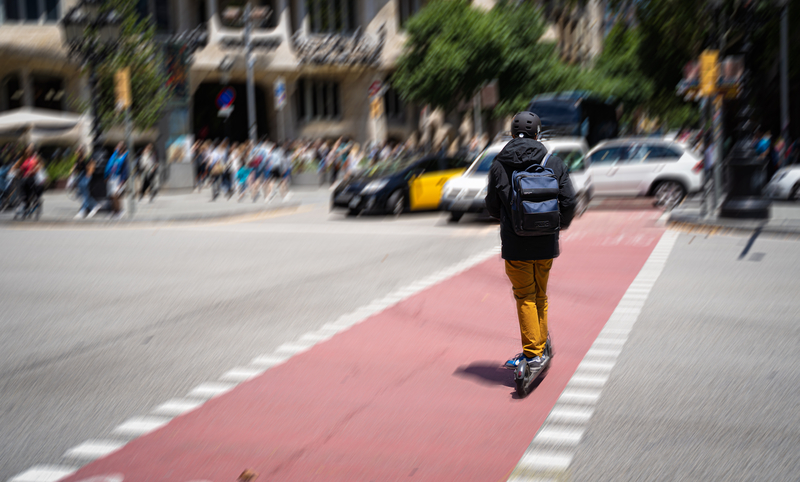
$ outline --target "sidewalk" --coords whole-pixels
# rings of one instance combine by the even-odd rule
[[[43,208],[39,221],[30,220],[18,221],[13,219],[14,211],[7,211],[0,213],[0,224],[54,224],[97,225],[124,223],[153,223],[202,221],[260,214],[288,208],[296,208],[303,203],[328,201],[329,193],[327,187],[318,189],[293,189],[288,199],[283,200],[277,195],[267,204],[261,196],[254,202],[248,196],[240,203],[236,195],[229,200],[222,194],[212,203],[210,189],[205,189],[199,193],[186,190],[161,192],[151,204],[146,196],[142,202],[135,202],[135,215],[131,219],[127,214],[120,220],[112,221],[109,211],[100,211],[92,219],[74,219],[80,207],[80,201],[69,198],[65,191],[50,191],[45,193]],[[124,208],[128,210],[128,199],[124,203]]]
[[[744,232],[751,233],[755,230],[760,228],[762,233],[800,235],[800,203],[785,201],[773,201],[770,211],[770,218],[762,220],[753,219],[707,218],[701,217],[700,212],[701,201],[699,195],[693,198],[685,200],[682,204],[672,210],[668,218],[668,224],[675,227],[682,227],[692,229],[709,229],[717,231],[738,232]]]

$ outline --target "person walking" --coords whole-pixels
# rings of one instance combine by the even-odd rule
[[[83,170],[78,176],[77,183],[77,189],[82,199],[82,207],[74,219],[79,219],[90,218],[94,216],[100,208],[100,204],[95,200],[91,193],[89,185],[95,170],[95,163],[93,160],[89,160],[85,165]]]
[[[500,220],[500,230],[502,249],[502,257],[505,261],[505,271],[511,283],[516,304],[523,351],[507,361],[505,367],[513,369],[523,361],[533,368],[543,368],[549,363],[544,350],[548,335],[548,304],[547,287],[553,259],[559,255],[559,234],[523,236],[517,234],[512,223],[512,210],[513,192],[511,180],[514,172],[527,170],[535,164],[542,164],[547,154],[547,148],[537,140],[542,126],[538,116],[530,112],[521,112],[515,116],[512,122],[512,139],[495,158],[490,168],[485,204],[490,215]],[[574,190],[569,177],[568,169],[560,158],[553,156],[546,160],[546,167],[552,170],[559,184],[558,201],[560,216],[560,229],[568,228],[574,216],[576,202]]]
[[[152,202],[157,192],[155,186],[155,182],[158,165],[153,148],[153,144],[148,144],[143,151],[139,159],[139,168],[142,178],[142,184],[139,195],[140,202],[149,190],[150,198],[150,202]]]
[[[107,193],[111,202],[112,219],[119,219],[124,215],[124,211],[121,206],[121,199],[125,191],[129,171],[128,160],[128,151],[123,142],[119,142],[108,161],[105,168],[104,175],[107,185]]]

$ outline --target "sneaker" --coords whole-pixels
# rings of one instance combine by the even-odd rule
[[[506,368],[511,369],[515,369],[519,364],[521,360],[529,361],[527,360],[529,360],[525,355],[524,357],[524,353],[519,353],[510,359],[503,365],[505,369]]]
[[[81,210],[75,215],[74,219],[83,219],[87,217],[87,214],[85,210]]]
[[[545,362],[543,358],[544,357],[538,356],[532,358],[528,358],[528,364],[530,368],[540,368],[545,365],[544,364]]]
[[[97,214],[97,213],[100,209],[100,205],[98,204],[96,205],[95,205],[89,213],[88,212],[87,218],[91,218]]]

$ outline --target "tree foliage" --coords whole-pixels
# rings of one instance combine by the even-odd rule
[[[621,102],[626,116],[641,114],[659,118],[672,127],[696,124],[699,118],[698,106],[676,96],[676,87],[683,75],[683,67],[721,37],[725,38],[727,53],[736,53],[744,42],[743,30],[755,26],[752,41],[756,55],[749,66],[759,89],[766,93],[767,76],[774,72],[777,55],[777,19],[774,2],[759,0],[748,11],[736,0],[724,0],[715,7],[710,0],[611,0],[611,6],[621,13],[605,39],[602,53],[590,69],[562,62],[554,44],[539,41],[546,27],[541,12],[529,2],[499,2],[490,12],[471,6],[467,0],[433,0],[408,22],[406,50],[399,60],[392,82],[405,100],[450,109],[472,96],[488,81],[498,79],[500,102],[494,112],[498,115],[511,114],[525,108],[535,94],[582,89]],[[793,6],[800,0],[789,0]]]
[[[171,95],[167,83],[168,78],[164,68],[163,54],[159,46],[155,41],[155,25],[147,19],[141,19],[137,12],[135,0],[112,0],[107,3],[107,8],[114,8],[123,18],[121,38],[114,51],[98,65],[99,101],[99,117],[102,128],[107,128],[114,125],[122,125],[124,121],[123,113],[116,111],[114,76],[119,69],[131,67],[131,92],[132,96],[131,115],[135,127],[141,129],[151,128],[158,122],[163,108],[169,100]]]

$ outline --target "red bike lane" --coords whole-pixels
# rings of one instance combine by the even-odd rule
[[[496,256],[405,300],[218,397],[149,434],[132,441],[118,451],[84,467],[65,480],[69,482],[87,481],[97,476],[116,474],[125,481],[218,482],[233,481],[246,468],[259,474],[259,481],[379,481],[403,479],[431,481],[495,481],[507,479],[596,337],[664,232],[654,224],[661,212],[642,210],[623,212],[588,212],[563,234],[562,254],[554,263],[550,281],[550,328],[555,349],[552,368],[542,383],[525,400],[515,397],[512,372],[498,367],[520,348],[513,296],[500,259]]]

